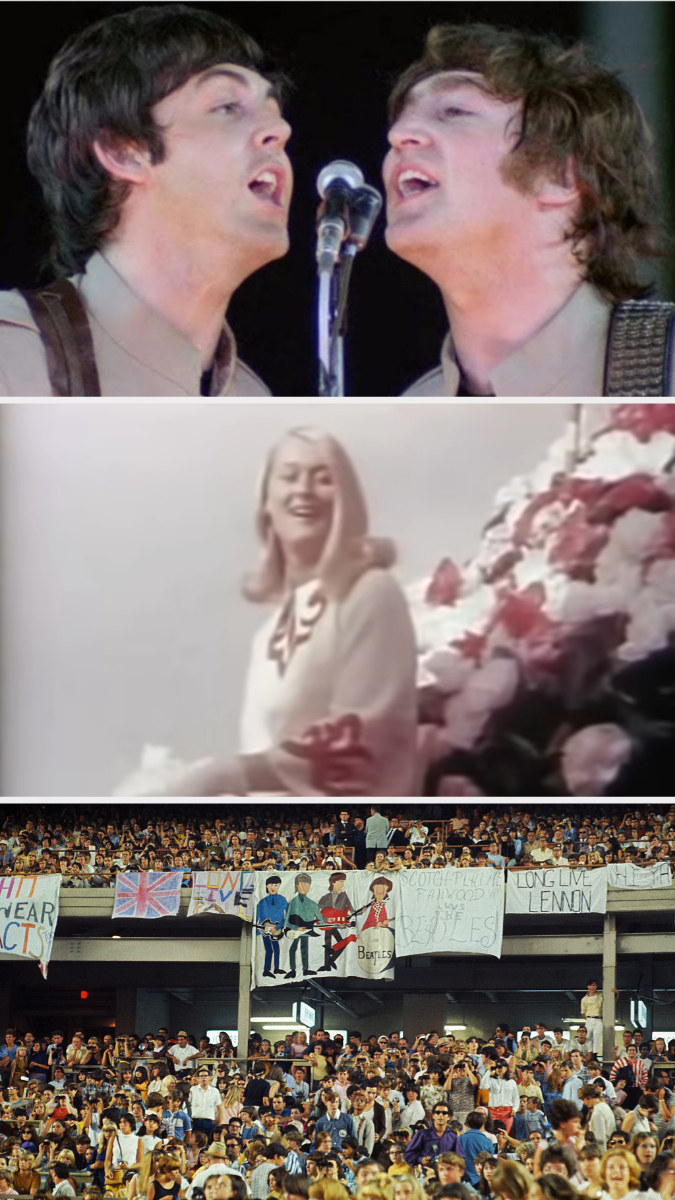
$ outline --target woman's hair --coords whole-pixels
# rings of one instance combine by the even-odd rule
[[[551,1173],[539,1177],[536,1181],[536,1185],[540,1190],[543,1200],[577,1200],[580,1194],[574,1186],[567,1179],[560,1175]]]
[[[675,1154],[663,1152],[658,1154],[653,1161],[645,1170],[644,1184],[646,1189],[650,1189],[654,1191],[658,1191],[661,1176],[668,1168],[672,1168],[675,1164]]]
[[[394,1193],[396,1196],[397,1186],[398,1182],[404,1180],[406,1185],[406,1200],[427,1200],[427,1194],[420,1182],[412,1173],[405,1174],[407,1175],[394,1177]],[[359,1189],[359,1196],[361,1197],[363,1193],[363,1189]],[[391,1178],[387,1175],[386,1178]]]
[[[226,1090],[223,1095],[223,1103],[226,1107],[230,1107],[237,1103],[241,1103],[241,1090],[239,1086],[236,1082],[230,1082],[228,1085]]]
[[[341,598],[346,595],[359,577],[371,567],[392,567],[396,557],[393,543],[387,539],[371,538],[368,534],[368,513],[365,499],[354,465],[342,445],[333,436],[313,427],[297,427],[287,432],[273,447],[268,456],[259,482],[256,513],[256,530],[263,549],[257,567],[245,578],[243,586],[244,595],[253,602],[277,601],[283,594],[285,583],[285,564],[281,545],[271,526],[270,517],[266,510],[269,482],[279,449],[290,438],[317,446],[323,452],[334,481],[335,491],[331,526],[316,571],[317,578],[331,597]]]
[[[164,1153],[159,1158],[156,1164],[158,1172],[180,1168],[180,1162],[176,1157]]]
[[[520,1162],[508,1160],[500,1160],[499,1164],[494,1173],[492,1180],[492,1189],[500,1196],[505,1197],[509,1200],[527,1200],[532,1181],[530,1173],[524,1168]]]
[[[628,1165],[630,1174],[630,1184],[631,1188],[636,1188],[639,1184],[641,1169],[637,1160],[632,1152],[626,1147],[615,1147],[607,1152],[603,1157],[600,1168],[600,1174],[602,1179],[606,1184],[605,1174],[606,1166],[610,1159],[618,1157],[623,1158]]]
[[[627,1148],[634,1154],[641,1143],[647,1140],[653,1141],[658,1149],[659,1142],[659,1138],[657,1134],[650,1131],[643,1131],[633,1135]],[[641,1099],[644,1100],[645,1096]]]
[[[308,1193],[310,1200],[349,1200],[350,1194],[343,1184],[337,1181],[327,1178],[323,1178],[311,1184],[309,1188]],[[393,1189],[390,1196],[386,1196],[382,1193],[382,1200],[392,1200],[393,1196]],[[363,1197],[365,1194],[363,1189],[360,1189],[359,1196]]]

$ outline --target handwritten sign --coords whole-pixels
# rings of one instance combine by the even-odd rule
[[[47,965],[51,956],[59,908],[59,890],[63,879],[60,875],[20,876],[0,877],[0,950],[36,960],[46,979]]]
[[[648,890],[670,886],[672,882],[672,874],[670,864],[666,862],[659,862],[643,867],[639,867],[631,863],[620,863],[610,864],[608,868],[608,880],[611,887],[623,889],[641,889]]]
[[[339,871],[283,872],[276,874],[256,873],[256,899],[252,962],[254,987],[269,987],[318,975],[330,978],[394,979],[395,930],[399,917],[398,874],[389,872]]]
[[[431,952],[479,954],[500,957],[503,931],[504,872],[490,868],[449,868],[441,870],[417,870],[401,871],[397,877],[400,889],[400,915],[395,930],[397,955],[427,954]]]
[[[561,914],[605,913],[607,905],[607,872],[604,867],[592,870],[550,867],[536,870],[510,871],[508,875],[506,913]]]
[[[210,870],[203,872],[192,872],[192,895],[188,911],[188,917],[200,914],[234,915],[250,921],[253,917],[253,901],[255,881],[255,873],[251,871]]]

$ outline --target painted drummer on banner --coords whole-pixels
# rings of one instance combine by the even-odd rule
[[[393,882],[384,876],[378,876],[371,883],[369,889],[373,897],[357,939],[357,954],[359,965],[369,974],[379,974],[393,965],[394,951],[394,935],[390,927],[390,918],[387,912],[386,900],[393,887]]]
[[[325,957],[324,958],[323,971],[338,970],[337,961],[348,945],[356,940],[356,935],[347,931],[354,908],[345,891],[346,877],[345,872],[333,872],[328,879],[329,890],[319,901],[323,919]]]

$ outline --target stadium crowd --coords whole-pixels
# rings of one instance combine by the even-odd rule
[[[675,807],[638,808],[599,805],[571,811],[552,805],[529,810],[517,808],[435,806],[424,816],[419,808],[392,809],[358,806],[344,809],[274,806],[239,807],[216,804],[191,816],[189,807],[131,806],[127,809],[89,806],[35,810],[9,809],[0,828],[0,874],[62,874],[65,887],[108,887],[119,871],[181,871],[185,887],[191,886],[191,871],[225,868],[259,870],[441,869],[447,866],[479,866],[514,869],[544,865],[591,868],[614,862],[629,862],[639,865],[671,860],[675,855]]]
[[[216,1200],[346,1200],[351,1193],[366,1200],[571,1200],[583,1195],[588,1200],[672,1200],[675,1174],[675,1044],[626,1029],[611,1064],[602,1064],[591,1050],[590,1024],[580,1023],[572,1038],[539,1022],[515,1033],[502,1021],[488,1040],[466,1033],[461,1041],[433,1030],[409,1040],[398,1033],[331,1035],[324,1029],[293,1032],[273,1044],[256,1033],[250,1036],[246,1058],[238,1057],[227,1033],[219,1033],[217,1043],[181,1028],[171,1038],[166,1027],[142,1035],[90,1036],[78,1027],[68,1043],[59,1029],[42,1038],[29,1031],[7,1030],[0,1051],[2,1110],[0,1117],[0,1196],[107,1198]],[[582,1012],[593,1012],[599,996],[590,980]]]

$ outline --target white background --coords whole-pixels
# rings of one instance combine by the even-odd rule
[[[399,576],[406,583],[430,573],[444,553],[463,561],[475,548],[495,491],[515,473],[529,469],[564,426],[568,406],[559,403],[319,404],[314,403],[52,403],[4,405],[0,414],[1,618],[0,741],[4,795],[105,796],[136,766],[144,742],[169,745],[184,759],[236,750],[239,706],[250,638],[265,613],[241,599],[238,583],[256,555],[253,527],[254,484],[268,448],[283,431],[297,424],[318,423],[342,440],[355,461],[370,503],[372,532],[396,538],[399,549]]]

